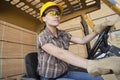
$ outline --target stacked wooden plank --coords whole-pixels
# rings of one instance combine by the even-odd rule
[[[7,79],[10,80],[20,80],[20,75],[24,75],[22,74],[25,73],[24,62],[24,56],[30,52],[32,52],[36,51],[36,41],[37,33],[30,31],[26,29],[21,28],[18,26],[8,23],[4,21],[0,21],[0,79],[7,80]]]

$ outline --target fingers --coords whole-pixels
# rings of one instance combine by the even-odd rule
[[[106,22],[106,26],[112,26],[116,23],[114,22],[109,20],[109,21]]]
[[[88,61],[87,70],[89,74],[93,75],[93,76],[100,76],[101,75],[107,74],[110,73],[111,69],[106,69],[101,67],[101,65],[100,65],[101,63],[99,63],[99,61],[96,60],[90,60]],[[103,65],[103,64],[102,65]]]
[[[89,73],[95,76],[106,74],[109,74],[112,70],[113,73],[117,75],[118,74],[120,74],[120,57],[108,57],[110,58],[106,58],[98,60],[88,60],[87,70],[88,72]]]

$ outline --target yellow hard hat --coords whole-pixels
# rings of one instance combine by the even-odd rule
[[[44,11],[53,6],[54,6],[58,7],[61,12],[63,11],[63,7],[59,5],[54,2],[48,2],[46,3],[41,7],[40,12],[40,21],[43,22],[42,18]]]

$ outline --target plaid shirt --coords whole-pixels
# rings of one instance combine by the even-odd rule
[[[49,30],[48,28],[45,28],[39,35],[37,42],[38,56],[38,71],[39,75],[43,76],[47,78],[55,78],[65,73],[68,69],[68,64],[65,62],[51,55],[44,51],[41,47],[42,46],[45,44],[50,43],[60,48],[62,48],[66,50],[68,50],[69,46],[69,43],[71,36],[70,34],[64,31],[60,30],[57,29],[58,35],[58,37],[53,36],[53,35]]]

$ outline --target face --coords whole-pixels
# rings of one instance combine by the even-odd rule
[[[43,16],[43,20],[46,24],[46,25],[55,27],[59,25],[60,21],[61,12],[55,7],[51,7],[51,8],[45,11],[45,16]]]

